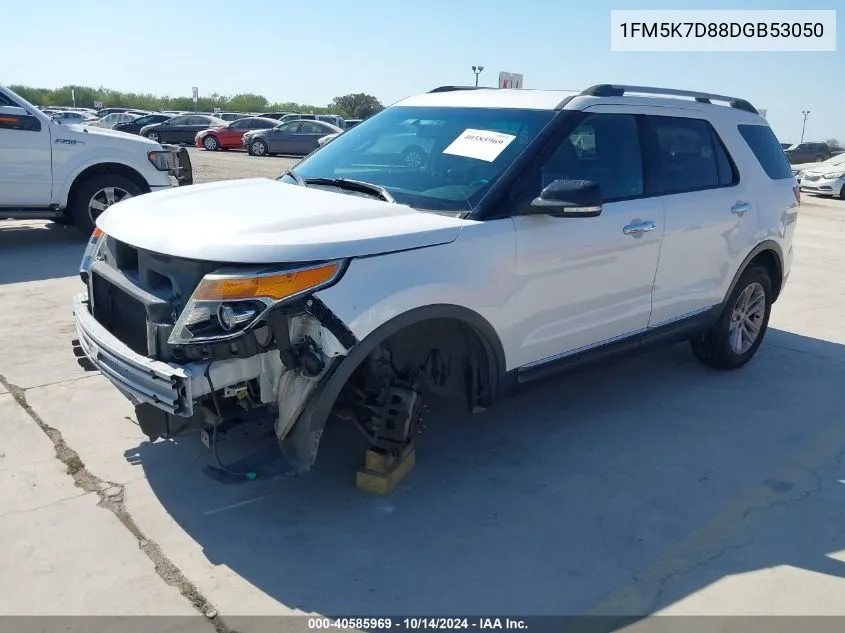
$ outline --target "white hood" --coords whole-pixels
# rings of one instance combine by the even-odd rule
[[[811,173],[815,174],[836,173],[845,171],[845,154],[840,154],[822,162],[807,163],[801,164],[796,164],[791,166],[793,170],[803,174]]]
[[[371,198],[256,178],[196,185],[147,194],[116,204],[98,218],[97,225],[108,235],[139,248],[178,257],[232,263],[261,263],[311,261],[369,255],[447,243],[457,239],[464,220],[439,214],[417,211],[407,206]]]
[[[161,147],[159,144],[144,137],[107,128],[86,125],[84,124],[54,124],[53,133],[54,137],[65,137],[69,135],[81,141],[100,142],[109,142],[113,139],[117,139],[121,143],[126,143],[127,139],[134,141],[140,145],[149,146],[148,151],[153,151]]]

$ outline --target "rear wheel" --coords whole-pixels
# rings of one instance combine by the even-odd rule
[[[717,322],[709,332],[691,341],[691,345],[694,356],[700,361],[714,368],[728,370],[741,367],[754,356],[763,340],[769,320],[773,296],[771,279],[767,270],[763,266],[752,264],[744,271],[732,293],[721,316]]]
[[[88,235],[94,230],[96,219],[109,207],[116,203],[142,193],[141,189],[132,181],[121,176],[113,175],[93,176],[84,181],[79,187],[70,206],[70,215],[74,224],[83,234]]]

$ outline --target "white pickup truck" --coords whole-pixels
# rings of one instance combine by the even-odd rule
[[[59,222],[72,223],[88,236],[93,230],[96,217],[114,203],[132,196],[192,183],[192,169],[186,151],[161,145],[141,137],[101,128],[62,123],[49,117],[8,88],[0,86],[0,219],[15,218],[51,219]]]

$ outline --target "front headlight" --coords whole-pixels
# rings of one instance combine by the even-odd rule
[[[160,171],[171,171],[179,168],[179,163],[178,158],[175,152],[166,150],[149,152],[148,157],[153,166]]]
[[[845,172],[837,172],[833,173],[822,174],[820,178],[831,180],[835,180],[841,178],[845,176]]]
[[[284,270],[256,270],[249,273],[217,273],[206,275],[194,291],[178,319],[168,340],[171,345],[196,344],[225,341],[239,336],[261,321],[266,312],[277,305],[290,301],[334,283],[341,276],[344,266],[341,260],[307,267]]]
[[[83,255],[79,270],[80,277],[83,282],[87,284],[90,271],[92,264],[98,253],[105,237],[105,235],[101,229],[95,228],[89,240]]]

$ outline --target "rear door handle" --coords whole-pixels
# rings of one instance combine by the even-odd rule
[[[731,212],[739,216],[743,215],[751,209],[751,204],[746,202],[736,202],[731,208]]]
[[[656,229],[656,224],[652,221],[644,221],[640,222],[634,223],[628,225],[623,228],[623,233],[626,235],[640,235],[644,233],[652,231]]]

